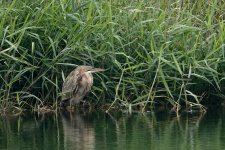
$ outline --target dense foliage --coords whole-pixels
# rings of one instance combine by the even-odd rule
[[[66,75],[78,65],[90,65],[107,69],[104,73],[95,75],[93,93],[88,95],[94,104],[99,103],[103,104],[110,103],[114,106],[119,106],[124,109],[141,108],[142,110],[155,104],[170,104],[178,110],[182,104],[187,108],[196,106],[202,108],[202,104],[207,103],[207,97],[213,95],[224,99],[225,75],[225,44],[225,15],[224,0],[207,1],[171,0],[141,0],[137,1],[119,0],[106,1],[96,0],[38,0],[34,1],[26,0],[0,0],[0,104],[3,109],[12,106],[19,108],[24,107],[36,107],[46,105],[56,107],[60,98],[62,82]],[[215,103],[220,102],[213,98]]]

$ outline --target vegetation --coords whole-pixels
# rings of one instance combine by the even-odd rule
[[[211,95],[219,97],[219,100],[213,98],[213,103],[219,104],[224,97],[225,77],[225,44],[225,21],[224,0],[207,1],[201,0],[196,1],[182,0],[173,1],[163,0],[151,0],[127,1],[115,0],[111,1],[91,0],[50,0],[46,1],[42,0],[31,1],[27,0],[0,0],[0,7],[0,104],[2,109],[11,107],[19,109],[24,108],[37,108],[47,106],[56,109],[59,102],[62,83],[66,75],[78,65],[90,65],[107,69],[104,73],[95,75],[93,93],[88,95],[94,104],[111,104],[108,109],[117,106],[122,109],[130,110],[138,108],[144,111],[156,105],[172,105],[177,111],[181,108],[199,108],[204,109],[203,104],[208,103],[207,98]]]

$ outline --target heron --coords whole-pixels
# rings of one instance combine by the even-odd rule
[[[70,106],[75,105],[80,103],[90,90],[93,84],[93,78],[92,73],[94,73],[104,71],[104,69],[100,68],[95,68],[91,66],[79,66],[73,70],[66,78],[63,84],[62,91],[62,99],[60,104],[61,108],[66,108],[64,107]]]

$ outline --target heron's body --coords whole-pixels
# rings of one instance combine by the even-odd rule
[[[101,71],[105,71],[102,69],[98,68],[94,68],[90,66],[79,66],[69,74],[65,80],[65,81],[63,84],[62,92],[63,94],[61,104],[62,108],[63,107],[70,105],[78,104],[90,90],[93,84],[93,78],[92,73]]]

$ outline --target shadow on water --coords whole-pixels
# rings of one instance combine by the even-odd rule
[[[132,114],[132,115],[117,113],[108,114],[96,112],[62,112],[59,114],[44,114],[40,115],[36,114],[17,116],[2,116],[0,120],[0,149],[6,149],[10,150],[19,149],[43,149],[66,150],[75,149],[79,150],[106,149],[130,149],[139,150],[150,149],[154,150],[167,149],[210,150],[218,150],[225,149],[225,119],[224,110],[212,111],[209,110],[206,114],[183,114],[179,117],[166,111],[154,112],[146,114]]]

